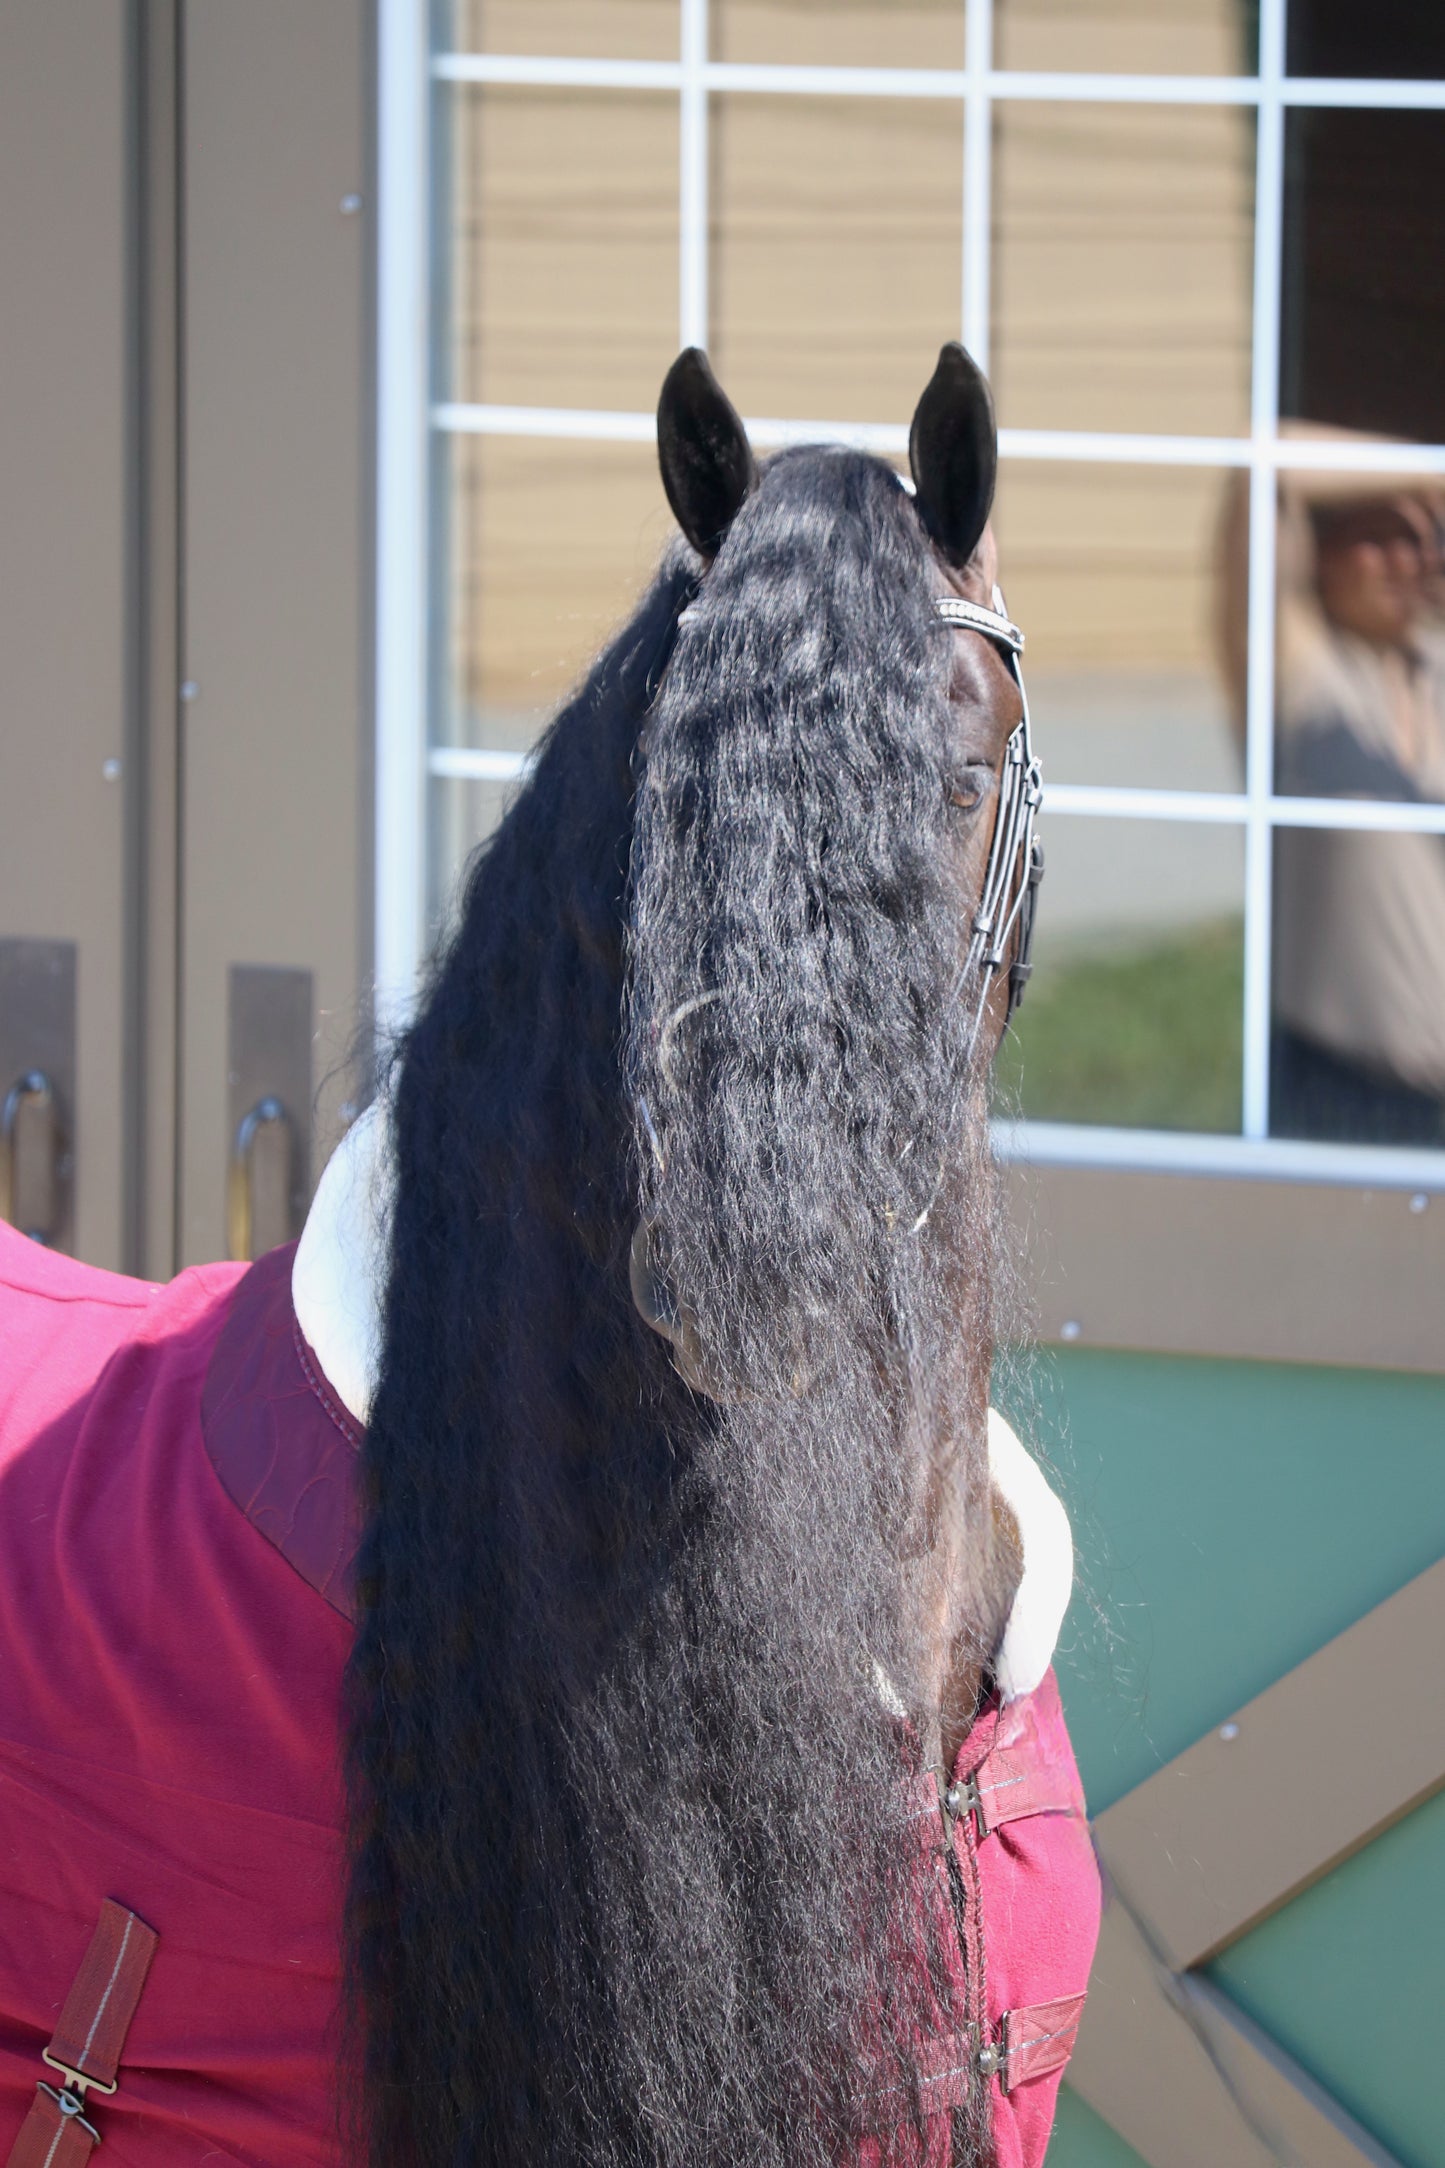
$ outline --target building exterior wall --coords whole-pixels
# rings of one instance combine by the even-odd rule
[[[1390,1372],[1135,1355],[1061,1347],[1038,1357],[1015,1404],[1051,1459],[1073,1510],[1080,1576],[1059,1659],[1064,1698],[1092,1813],[1097,1814],[1445,1553],[1445,1489],[1440,1480],[1445,1381]],[[1437,1795],[1213,1960],[1212,1975],[1403,2163],[1422,2168],[1445,2162],[1437,2069],[1411,2011],[1433,2007],[1445,1913],[1445,1813]],[[1060,2168],[1126,2168],[1137,2156],[1080,2101],[1066,2099],[1049,2160]],[[1337,1711],[1341,1782],[1377,1732],[1417,1720],[1382,1677],[1373,1705]]]

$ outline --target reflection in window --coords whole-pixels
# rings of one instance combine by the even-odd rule
[[[1002,579],[1011,613],[1026,632],[1028,684],[1049,782],[1236,791],[1240,786],[1239,759],[1213,636],[1216,540],[1223,480],[1218,470],[1028,462],[1005,466],[994,513]]]
[[[1445,441],[1445,279],[1445,114],[1438,112],[1325,110],[1295,110],[1286,114],[1286,178],[1279,407],[1297,419],[1433,443]],[[1419,19],[1445,22],[1445,10],[1420,8]]]
[[[437,48],[514,54],[676,60],[679,49],[679,0],[433,0],[433,39]]]
[[[961,306],[963,123],[961,105],[953,102],[736,96],[713,101],[712,352],[731,397],[745,413],[859,421],[890,420],[910,415],[946,337],[955,334]]]
[[[1445,77],[1445,16],[1438,7],[1415,0],[1371,0],[1367,7],[1358,0],[1289,0],[1286,13],[1287,69],[1295,76],[1403,79]]]
[[[1336,1141],[1439,1146],[1445,1109],[1445,837],[1428,834],[1388,834],[1300,829],[1278,831],[1275,841],[1274,1033],[1271,1054],[1271,1129],[1276,1135]]]
[[[439,703],[433,742],[495,750],[524,751],[640,596],[673,530],[651,446],[461,436],[451,441],[449,486],[443,498],[451,514],[450,589],[445,655],[437,657]]]
[[[1445,1146],[1445,841],[1357,826],[1383,818],[1431,821],[1445,801],[1445,484],[1438,475],[1303,474],[1258,440],[1248,470],[1119,457],[1064,459],[1013,443],[994,512],[1008,606],[1027,631],[1030,690],[1050,786],[1066,786],[1050,817],[1037,975],[1000,1065],[1004,1094],[1035,1119],[1237,1133],[1246,1067],[1256,1134],[1268,1051],[1273,1134]],[[1256,116],[1248,103],[1075,102],[995,79],[989,101],[989,264],[968,311],[984,328],[1004,428],[1238,439],[1276,387],[1283,434],[1424,444],[1445,444],[1445,116],[1439,112],[1286,105],[1278,387],[1253,386]],[[706,262],[709,344],[724,384],[745,413],[828,424],[905,424],[938,350],[963,320],[965,102],[955,75],[933,99],[712,91],[707,111]],[[647,412],[678,343],[681,103],[673,91],[437,84],[434,96],[436,398],[467,403]],[[497,776],[527,747],[644,585],[671,530],[650,445],[451,433],[433,440],[430,853],[433,918],[515,785]],[[1257,69],[1257,0],[992,0],[995,69],[1229,77]],[[708,0],[712,61],[958,70],[966,60],[964,0]],[[1280,815],[1322,798],[1355,829],[1277,827],[1272,860],[1252,855],[1247,906],[1243,823],[1097,818],[1081,787],[1237,794],[1245,787],[1249,507],[1272,504],[1278,483],[1274,706],[1253,722],[1268,738]],[[579,60],[678,58],[680,0],[431,0],[436,47]],[[1296,77],[1445,76],[1445,11],[1409,0],[1287,0],[1288,70]],[[1245,916],[1271,946],[1269,1042],[1243,1049]]]
[[[676,347],[678,295],[677,100],[664,95],[523,88],[455,88],[442,102],[454,201],[448,244],[451,353],[445,396],[462,402],[649,409]]]
[[[1445,614],[1440,541],[1445,495],[1437,479],[1293,472],[1279,479],[1273,786],[1280,795],[1425,807],[1445,800]],[[1283,828],[1274,846],[1270,1127],[1274,1134],[1334,1142],[1440,1143],[1440,1101],[1445,1092],[1445,839],[1434,835]],[[1241,476],[1224,526],[1222,623],[1233,677],[1242,749],[1247,485]]]
[[[1445,501],[1439,484],[1406,485],[1363,477],[1315,477],[1299,474],[1282,481],[1276,669],[1276,789],[1285,794],[1422,802],[1445,800],[1445,619],[1442,615],[1440,530]]]
[[[1012,102],[996,107],[991,363],[1000,420],[1008,426],[1229,435],[1247,428],[1249,410],[1253,233],[1253,120],[1236,107],[1150,107]]]
[[[1258,47],[1256,0],[994,0],[994,50],[996,66],[1007,69],[1174,74],[1235,75],[1254,72]]]
[[[1445,800],[1445,580],[1442,576],[1445,484],[1439,477],[1287,470],[1278,481],[1277,602],[1275,637],[1274,788],[1280,795],[1432,803]],[[1242,769],[1246,666],[1248,479],[1232,477],[1221,533],[1218,621]],[[1359,447],[1361,440],[1315,427],[1309,437]],[[1285,437],[1301,433],[1286,423]]]
[[[709,0],[711,57],[728,62],[792,65],[836,65],[957,69],[964,61],[965,10],[960,0]]]
[[[1035,974],[998,1060],[1000,1107],[1031,1119],[1237,1134],[1241,1121],[1243,882],[1243,838],[1233,827],[1088,818],[1047,825],[1047,864]]]

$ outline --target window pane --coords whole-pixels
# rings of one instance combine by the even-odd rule
[[[995,64],[1006,69],[1233,75],[1255,73],[1257,55],[1257,0],[994,0]]]
[[[1282,829],[1275,837],[1274,888],[1275,939],[1271,1065],[1271,1128],[1279,1136],[1439,1147],[1445,1140],[1445,845],[1441,836]]]
[[[439,935],[450,930],[459,904],[461,884],[472,852],[491,835],[517,790],[517,782],[487,782],[435,777],[430,779],[428,797],[427,906],[427,934],[429,948]]]
[[[1357,0],[1289,0],[1287,15],[1287,64],[1290,74],[1309,77],[1348,77],[1397,79],[1445,77],[1445,16],[1438,7],[1415,0],[1377,0],[1365,7]]]
[[[833,0],[712,0],[710,19],[713,57],[732,62],[877,66],[958,69],[964,62],[965,10],[961,0]]]
[[[651,410],[678,342],[678,100],[668,95],[464,87],[447,96],[453,202],[448,238],[451,332],[450,399],[491,403]]]
[[[1445,497],[1441,479],[1288,474],[1281,481],[1276,662],[1276,788],[1280,794],[1408,804],[1445,803],[1445,609],[1440,546]],[[1278,1135],[1439,1145],[1445,1082],[1445,840],[1437,836],[1289,829],[1275,836],[1272,1121]]]
[[[1241,1117],[1243,840],[1238,829],[1187,824],[1046,817],[1044,831],[1047,872],[1041,895],[1035,974],[998,1060],[1000,1112],[1019,1108],[1032,1119],[1226,1133],[1238,1131]]]
[[[1046,782],[1236,791],[1242,787],[1242,740],[1232,719],[1219,636],[1216,562],[1221,512],[1231,484],[1228,474],[1210,470],[1049,464],[1022,460],[1003,463],[993,518],[1008,608],[1027,636],[1026,678]]]
[[[1006,426],[1233,435],[1247,430],[1250,404],[1253,213],[1253,117],[1237,108],[1004,103],[996,107],[994,310],[991,363],[1001,422]]]
[[[1276,643],[1276,788],[1282,795],[1424,802],[1445,801],[1445,586],[1442,582],[1442,535],[1445,531],[1445,478],[1292,473],[1281,476]]]
[[[434,44],[440,49],[587,57],[677,59],[679,47],[679,0],[433,0]]]
[[[445,498],[450,517],[447,645],[437,671],[441,697],[434,742],[494,749],[525,749],[641,595],[673,530],[652,447],[461,437],[451,440]]]
[[[1286,170],[1280,394],[1282,412],[1300,419],[1431,442],[1445,442],[1445,374],[1440,365],[1445,326],[1445,112],[1314,111],[1286,113]]]
[[[911,414],[945,339],[956,336],[961,306],[962,196],[962,105],[896,100],[726,97],[715,101],[712,231],[713,351],[729,394],[745,412],[811,418],[905,421]]]

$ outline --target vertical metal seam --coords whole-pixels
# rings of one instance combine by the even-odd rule
[[[427,520],[430,206],[427,155],[429,83],[425,0],[379,0],[377,22],[376,419],[375,548],[375,1018],[382,1035],[404,1022],[414,998],[424,943],[425,778],[428,725],[427,619],[429,576]]]
[[[990,342],[992,191],[992,79],[993,0],[966,0],[963,206],[962,341],[981,369],[988,371]]]
[[[144,1273],[148,1146],[145,1094],[153,970],[148,948],[149,900],[149,605],[151,589],[150,390],[150,104],[147,75],[149,21],[146,0],[129,0],[125,30],[124,139],[125,241],[125,452],[124,680],[122,726],[122,976],[120,1269],[138,1277]]]
[[[359,164],[362,201],[370,239],[361,256],[361,316],[364,348],[361,375],[361,446],[357,565],[358,786],[355,807],[358,841],[355,895],[355,957],[358,980],[358,1036],[352,1047],[348,1094],[354,1102],[365,1098],[376,1067],[376,983],[378,794],[376,764],[378,565],[379,321],[376,232],[379,161],[379,0],[364,0],[361,47],[363,131]]]
[[[679,345],[706,347],[709,333],[709,123],[707,73],[709,29],[708,0],[680,0],[679,207]]]
[[[172,1269],[178,1269],[182,1258],[186,1113],[185,1076],[186,851],[187,728],[179,690],[187,675],[188,493],[187,259],[186,27],[184,0],[175,0],[173,24],[174,238],[175,257],[174,332],[175,410],[175,561],[176,565],[174,687],[175,779],[173,1000],[175,1024],[173,1041],[174,1149],[171,1246]]]
[[[1257,1141],[1268,1135],[1272,932],[1272,831],[1269,808],[1273,779],[1275,597],[1277,501],[1274,448],[1277,435],[1283,176],[1285,0],[1260,0],[1259,33],[1252,345],[1246,753],[1246,827],[1242,1124],[1245,1137]]]
[[[181,84],[180,0],[131,0],[129,117],[128,421],[127,713],[122,782],[126,795],[125,943],[134,955],[125,990],[126,1035],[123,1112],[122,1269],[142,1278],[165,1279],[179,1267],[182,932],[179,913],[182,849],[180,673],[184,568],[182,556]]]

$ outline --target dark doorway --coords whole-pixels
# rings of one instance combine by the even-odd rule
[[[1297,109],[1287,115],[1280,405],[1286,416],[1435,443],[1445,439],[1445,112]],[[1445,75],[1445,9],[1410,0],[1291,0],[1287,57],[1291,75],[1419,78]]]

